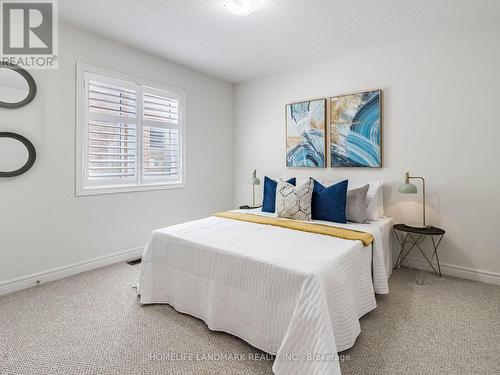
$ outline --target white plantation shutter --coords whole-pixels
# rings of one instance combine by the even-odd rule
[[[88,179],[97,181],[110,180],[119,180],[130,177],[135,177],[136,171],[136,126],[120,122],[106,122],[89,120],[88,168]]]
[[[95,75],[89,75],[86,83],[88,96],[87,135],[87,180],[90,185],[134,183],[136,179],[137,165],[137,96],[134,85],[124,81],[122,82]]]
[[[101,191],[107,192],[132,190],[145,187],[156,188],[168,185],[183,184],[182,161],[182,117],[183,97],[180,93],[153,87],[109,74],[100,74],[89,67],[79,63],[78,67],[82,93],[78,100],[79,104],[79,155],[77,155],[77,168],[81,169],[82,181],[77,183],[77,194],[90,194]]]
[[[143,176],[144,180],[170,179],[176,179],[179,177],[181,168],[179,128],[180,110],[179,97],[170,93],[160,91],[149,88],[144,88],[143,95]]]

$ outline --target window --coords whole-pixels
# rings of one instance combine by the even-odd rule
[[[77,65],[77,195],[182,187],[184,182],[183,112],[184,106],[184,95],[182,91],[83,64]]]

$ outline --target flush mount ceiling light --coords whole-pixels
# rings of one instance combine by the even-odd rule
[[[259,8],[261,0],[224,0],[223,5],[226,9],[232,12],[233,14],[241,16],[246,16],[251,14],[255,12]]]

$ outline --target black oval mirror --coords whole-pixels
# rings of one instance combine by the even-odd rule
[[[12,109],[19,108],[28,104],[34,99],[37,89],[34,79],[27,71],[15,65],[4,62],[0,62],[0,107]]]
[[[36,158],[36,151],[32,143],[28,139],[23,136],[16,133],[8,132],[0,132],[0,138],[10,138],[23,144],[28,152],[28,156],[27,161],[24,163],[25,164],[14,170],[8,171],[0,171],[0,177],[14,177],[22,174],[28,171],[32,167],[35,162]],[[2,155],[2,152],[8,153],[10,149],[10,146],[0,146],[0,157],[5,159],[6,155]]]

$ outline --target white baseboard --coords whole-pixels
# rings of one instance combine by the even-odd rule
[[[52,269],[18,278],[0,282],[0,295],[3,295],[52,281],[75,275],[79,273],[99,268],[116,263],[130,260],[141,256],[143,252],[143,247],[136,248],[114,253],[109,255],[73,264]],[[447,275],[496,285],[500,285],[500,273],[441,263],[441,270],[443,274]],[[412,267],[419,269],[426,269],[427,263],[425,260],[411,258],[407,258],[408,264]],[[436,268],[438,264],[433,264]],[[406,260],[403,265],[406,266]]]
[[[60,267],[37,273],[18,278],[0,282],[0,295],[6,294],[31,287],[77,274],[82,272],[91,270],[140,257],[143,252],[143,247],[140,247],[123,251],[77,263]]]
[[[500,285],[500,273],[497,273],[489,271],[475,269],[467,267],[460,266],[443,263],[440,263],[441,270],[442,274],[487,283],[489,284]],[[428,267],[431,268],[426,261],[422,259],[407,258],[409,265],[414,268],[424,270]],[[403,263],[403,266],[407,266],[406,259]],[[433,264],[437,271],[437,264],[433,263]]]

